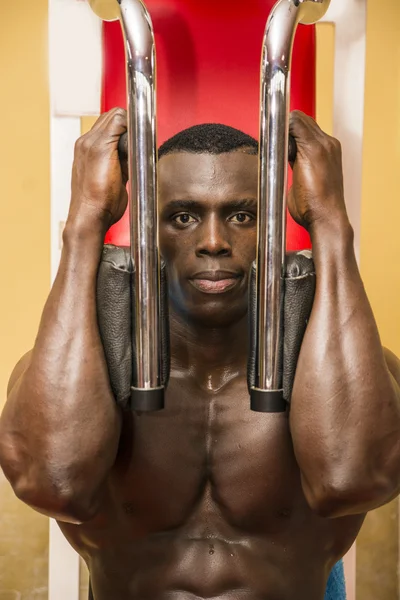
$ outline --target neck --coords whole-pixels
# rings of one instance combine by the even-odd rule
[[[222,327],[207,327],[202,324],[188,322],[171,310],[170,317],[171,345],[171,368],[176,374],[190,378],[202,389],[216,393],[232,380],[240,376],[246,376],[248,349],[248,334],[247,315],[234,324]]]

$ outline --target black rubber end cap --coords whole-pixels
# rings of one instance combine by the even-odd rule
[[[273,391],[267,391],[256,388],[252,388],[250,393],[251,405],[251,410],[256,412],[271,413],[279,413],[286,412],[287,408],[287,404],[283,397],[283,390]]]
[[[164,387],[152,389],[140,389],[131,387],[131,410],[141,412],[155,412],[164,409],[164,395],[165,391]]]

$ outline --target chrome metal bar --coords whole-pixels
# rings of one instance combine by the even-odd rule
[[[259,196],[258,240],[257,253],[257,305],[255,329],[257,338],[256,343],[256,388],[261,391],[278,392],[282,390],[281,357],[282,342],[283,292],[286,240],[286,197],[287,189],[288,123],[290,103],[290,74],[293,43],[298,23],[313,23],[323,17],[331,0],[279,0],[272,11],[267,23],[263,45],[261,72],[261,94]]]
[[[155,49],[153,29],[150,16],[141,0],[118,0],[120,4],[122,30],[124,34],[126,51],[127,71],[129,170],[129,179],[131,206],[131,254],[135,270],[135,293],[133,311],[135,323],[136,365],[137,378],[133,387],[143,390],[159,388],[161,384],[160,263],[158,241],[157,195],[156,99],[155,94]]]
[[[155,48],[153,27],[149,13],[141,0],[88,0],[93,11],[105,21],[120,20],[125,42],[127,85],[128,133],[128,155],[130,210],[131,256],[134,267],[134,284],[132,292],[132,320],[134,324],[133,354],[135,378],[132,389],[132,408],[138,410],[157,410],[163,407],[161,308],[160,258],[158,240],[156,115]]]

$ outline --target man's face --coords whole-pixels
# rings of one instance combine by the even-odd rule
[[[174,310],[188,319],[209,327],[219,327],[239,321],[247,313],[248,273],[256,254],[257,182],[258,161],[256,156],[239,151],[220,155],[194,154],[183,152],[166,155],[159,162],[160,248],[167,267],[170,296]]]

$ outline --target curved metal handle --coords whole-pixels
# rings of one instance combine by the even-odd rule
[[[268,20],[264,37],[261,70],[261,108],[260,131],[259,204],[257,259],[257,288],[255,332],[257,337],[256,344],[256,384],[252,397],[252,408],[261,412],[263,404],[259,395],[265,392],[265,412],[271,412],[271,401],[266,399],[269,393],[274,399],[275,404],[284,410],[282,387],[282,351],[283,282],[286,245],[286,195],[287,191],[288,123],[290,104],[290,75],[293,44],[298,23],[313,23],[324,15],[330,4],[330,0],[279,0],[273,9]]]
[[[133,384],[131,407],[138,410],[163,408],[161,347],[160,284],[160,260],[158,242],[157,185],[156,105],[155,88],[155,51],[154,34],[150,15],[141,0],[118,0],[120,4],[121,24],[125,39],[127,74],[128,118],[128,162],[131,205],[131,255],[135,270],[135,297],[132,298],[135,328],[135,362],[136,380]]]
[[[106,20],[120,19],[125,42],[127,82],[128,142],[126,150],[126,136],[119,144],[119,153],[127,155],[129,178],[128,183],[131,201],[130,212],[131,256],[134,267],[134,285],[132,289],[133,339],[134,348],[133,357],[136,376],[132,389],[131,406],[133,410],[157,410],[164,407],[164,394],[162,370],[161,297],[161,267],[158,242],[156,114],[155,47],[153,27],[149,13],[141,0],[89,0],[92,8],[98,16]]]

